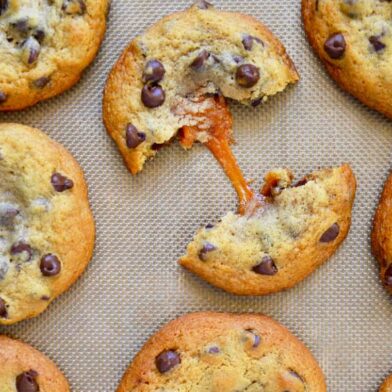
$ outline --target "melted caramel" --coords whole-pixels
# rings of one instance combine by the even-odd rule
[[[203,132],[208,134],[206,139],[203,143],[211,152],[221,165],[232,184],[238,196],[239,202],[239,213],[243,214],[252,213],[260,204],[260,195],[256,195],[250,187],[248,182],[244,177],[242,171],[238,165],[230,146],[232,142],[232,126],[233,122],[232,117],[224,97],[220,96],[212,97],[200,97],[194,102],[206,104],[204,109],[196,113],[192,113],[192,118],[198,120],[197,125],[191,126],[184,126],[180,134],[180,142],[183,147],[190,148],[198,138],[199,134]]]

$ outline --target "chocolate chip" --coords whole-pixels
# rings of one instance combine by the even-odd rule
[[[33,84],[34,87],[42,89],[43,88],[50,82],[50,78],[45,76],[40,78],[39,78],[34,81]]]
[[[143,75],[143,80],[145,83],[149,82],[154,83],[156,83],[162,80],[165,74],[165,69],[163,65],[160,61],[154,59],[149,61],[148,61],[145,67]]]
[[[1,91],[0,92],[0,104],[1,104],[7,101],[8,98],[7,94]]]
[[[170,350],[163,352],[156,357],[155,362],[157,368],[160,373],[165,373],[169,371],[173,368],[181,363],[181,359],[179,354],[174,351]]]
[[[165,93],[161,86],[157,85],[152,85],[148,84],[143,87],[141,97],[143,103],[146,107],[151,108],[155,108],[160,106],[164,103],[165,99]]]
[[[212,354],[219,354],[220,352],[220,351],[219,347],[215,346],[212,346],[207,349],[207,353]]]
[[[14,243],[10,249],[10,253],[13,255],[19,255],[23,254],[24,256],[24,261],[27,262],[31,260],[33,252],[31,246],[28,244],[21,241],[20,242]]]
[[[62,5],[62,11],[69,15],[81,15],[85,14],[86,10],[86,5],[84,1],[82,0],[65,0]]]
[[[214,6],[210,3],[204,0],[198,0],[193,4],[200,9],[201,9],[205,10],[213,7]]]
[[[11,24],[16,30],[23,34],[27,34],[29,30],[29,26],[28,19],[21,19]]]
[[[382,43],[380,39],[381,37],[379,36],[371,36],[369,39],[369,41],[372,45],[375,51],[378,52],[386,48],[386,46],[383,42]]]
[[[271,276],[277,274],[278,270],[273,260],[270,256],[264,256],[262,259],[261,263],[260,263],[252,268],[252,271],[258,274]]]
[[[293,185],[293,187],[300,187],[306,185],[308,181],[307,178],[303,178]]]
[[[54,173],[51,177],[51,182],[53,186],[54,189],[58,192],[63,192],[69,189],[73,188],[74,184],[73,181],[64,176],[59,173]]]
[[[384,277],[384,282],[386,286],[392,287],[392,263],[387,269],[385,272]]]
[[[251,106],[253,107],[257,107],[262,103],[263,99],[264,98],[260,98],[256,99],[252,101],[251,102]]]
[[[48,277],[55,276],[59,274],[61,270],[61,264],[59,260],[56,255],[50,254],[46,254],[48,255],[44,255],[41,259],[40,265],[40,269],[43,275]]]
[[[38,373],[33,370],[29,370],[31,371],[25,372],[17,376],[16,381],[16,388],[17,392],[37,392],[39,391],[39,387],[37,383],[36,378],[38,377]]]
[[[41,297],[41,300],[45,301],[49,301],[50,299],[50,297],[46,295],[45,295]]]
[[[208,59],[210,57],[210,53],[207,50],[203,49],[197,56],[191,64],[191,68],[194,70],[198,71],[202,69],[204,65],[204,64]]]
[[[0,15],[2,15],[8,8],[8,0],[0,0]]]
[[[251,335],[252,341],[252,346],[253,348],[257,348],[260,344],[261,343],[261,339],[257,332],[252,329],[247,329],[246,332]]]
[[[12,226],[15,217],[18,215],[19,211],[15,208],[11,206],[7,206],[5,209],[1,208],[0,211],[0,226],[8,226],[6,227]]]
[[[238,55],[234,55],[233,58],[234,61],[238,64],[243,62],[244,60],[244,58],[243,57]]]
[[[206,261],[206,259],[207,253],[211,252],[217,249],[214,245],[208,242],[206,242],[203,246],[201,250],[199,251],[198,256],[200,260],[205,261]]]
[[[7,309],[5,301],[1,298],[0,299],[0,317],[2,318],[6,318],[8,315]]]
[[[23,42],[22,46],[23,50],[22,55],[23,60],[26,64],[30,65],[36,62],[38,59],[40,53],[41,47],[39,43],[35,38],[31,37],[28,38],[28,39]]]
[[[40,43],[43,41],[46,35],[45,31],[41,28],[38,28],[34,33],[33,35],[36,40]]]
[[[214,225],[210,223],[206,225],[205,228],[207,229],[211,229],[215,226]]]
[[[263,41],[257,37],[249,35],[245,35],[242,41],[242,43],[245,49],[249,51],[252,50],[254,42],[255,41],[263,45],[264,45]]]
[[[240,66],[239,66],[236,72],[236,80],[239,85],[243,87],[248,88],[252,87],[257,84],[260,78],[260,75],[259,68],[251,64],[244,64]]]
[[[326,243],[334,241],[338,236],[340,231],[340,228],[338,224],[336,223],[335,223],[321,236],[320,241],[321,242]]]
[[[342,58],[345,52],[346,46],[346,42],[344,37],[342,33],[338,33],[331,35],[327,40],[324,45],[324,49],[329,56],[333,59],[338,59]]]
[[[128,148],[135,148],[145,141],[146,140],[146,136],[144,133],[138,132],[137,128],[133,125],[129,123],[126,128],[126,143]]]

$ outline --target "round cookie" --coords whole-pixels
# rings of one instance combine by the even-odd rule
[[[380,388],[379,392],[392,392],[392,375],[390,375],[384,382]]]
[[[380,202],[375,215],[371,241],[373,254],[375,255],[380,264],[380,274],[382,282],[391,294],[392,292],[392,172],[386,181],[383,192],[381,196]]]
[[[392,27],[390,23],[392,16],[392,2],[388,0],[302,0],[302,11],[305,29],[312,46],[325,65],[329,73],[342,88],[370,107],[379,111],[392,119]]]
[[[83,272],[92,256],[95,233],[94,223],[88,200],[86,184],[80,167],[70,153],[39,130],[18,124],[0,124],[0,318],[0,324],[11,324],[27,318],[33,317],[44,311],[52,300],[65,291]]]
[[[200,229],[193,240],[188,246],[186,255],[179,260],[180,264],[210,283],[229,292],[240,295],[264,295],[292,287],[310,274],[319,266],[331,257],[346,237],[351,223],[351,215],[356,189],[356,180],[351,169],[347,164],[336,168],[320,170],[309,175],[292,185],[293,175],[289,170],[277,170],[267,174],[261,194],[263,200],[260,207],[250,214],[244,215],[229,213],[214,225],[208,225]]]
[[[108,8],[108,0],[0,0],[0,111],[23,109],[45,99],[52,97],[70,88],[80,79],[82,71],[91,63],[97,52],[104,35]]]
[[[199,0],[190,9],[167,16],[132,41],[123,53],[110,74],[106,85],[103,104],[103,118],[108,132],[117,144],[128,168],[134,174],[141,171],[146,160],[155,155],[159,147],[171,141],[184,126],[193,126],[198,123],[197,113],[203,112],[208,102],[198,99],[218,93],[247,105],[257,106],[271,96],[285,89],[288,84],[296,82],[299,77],[282,44],[262,23],[252,17],[238,13],[220,11],[204,0]],[[205,124],[206,131],[200,133],[198,141],[205,142],[208,138],[208,124]]]
[[[68,383],[64,376],[52,361],[35,349],[28,345],[19,341],[11,339],[5,336],[0,336],[0,383],[2,392],[69,392],[70,390]]]
[[[157,391],[184,392],[188,391],[197,392],[231,392],[236,391],[259,392],[279,392],[290,391],[325,392],[326,388],[323,374],[316,361],[306,347],[284,327],[268,317],[257,314],[230,314],[205,312],[186,315],[167,324],[145,344],[128,369],[122,380],[117,392],[144,392]]]

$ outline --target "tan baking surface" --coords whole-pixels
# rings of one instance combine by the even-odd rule
[[[81,280],[38,318],[0,331],[29,342],[53,358],[69,378],[74,392],[114,392],[124,369],[149,335],[165,322],[185,312],[204,310],[265,312],[285,324],[311,348],[327,375],[329,392],[373,392],[392,368],[392,300],[379,284],[376,263],[370,255],[369,240],[372,216],[384,181],[391,166],[392,122],[366,108],[338,89],[328,77],[308,46],[301,29],[299,1],[249,0],[213,1],[221,8],[246,12],[262,19],[283,40],[302,77],[301,82],[256,110],[233,105],[236,144],[234,150],[245,173],[259,184],[264,173],[272,167],[290,166],[299,176],[317,167],[350,162],[357,175],[359,185],[351,233],[335,257],[297,287],[287,292],[263,298],[238,298],[215,289],[178,267],[176,261],[199,225],[215,221],[228,210],[236,208],[236,195],[217,163],[207,149],[197,146],[187,153],[176,145],[163,149],[138,177],[132,178],[123,165],[119,153],[105,132],[101,120],[101,92],[109,70],[129,40],[163,15],[187,7],[191,2],[183,0],[113,0],[107,35],[98,59],[75,88],[61,96],[21,113],[0,114],[0,121],[18,121],[41,128],[71,151],[85,169],[90,188],[90,196],[97,223],[97,240],[95,258]]]

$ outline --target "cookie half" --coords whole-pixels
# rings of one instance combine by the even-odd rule
[[[332,256],[347,235],[351,222],[351,215],[356,189],[356,180],[351,169],[347,164],[336,168],[320,170],[305,177],[297,183],[292,184],[293,176],[289,170],[278,170],[268,173],[265,178],[266,182],[262,190],[263,202],[253,213],[242,215],[229,213],[214,225],[208,225],[200,229],[192,242],[188,245],[187,254],[180,259],[179,263],[186,268],[212,284],[232,293],[242,295],[264,295],[292,287],[314,271],[319,266]]]
[[[324,376],[315,359],[305,346],[285,328],[273,320],[265,316],[256,314],[230,314],[205,312],[186,315],[167,324],[147,342],[131,364],[122,380],[117,392],[183,391],[204,392],[231,392],[236,391],[259,392],[295,391],[320,392],[326,391]]]
[[[197,136],[197,140],[203,143],[209,138],[210,117],[201,124],[199,114],[204,113],[208,102],[200,99],[217,93],[245,104],[256,106],[266,100],[270,96],[284,90],[287,85],[298,81],[298,75],[282,44],[261,22],[249,16],[238,13],[220,11],[205,1],[199,1],[189,9],[170,15],[162,19],[140,36],[136,37],[125,50],[109,75],[105,89],[103,105],[103,118],[108,132],[117,144],[128,168],[134,174],[141,171],[146,160],[155,155],[159,147],[171,141],[184,126],[204,126],[205,132],[200,132]]]
[[[52,361],[37,350],[26,344],[21,342],[4,336],[0,336],[0,383],[2,392],[43,392],[47,391],[56,392],[69,392],[70,390],[68,383],[64,376]]]
[[[95,233],[93,217],[89,207],[86,184],[80,166],[65,148],[52,140],[39,130],[18,124],[0,124],[0,312],[0,324],[11,324],[37,315],[46,309],[50,302],[69,287],[83,272],[92,256]]]
[[[380,269],[381,279],[386,288],[392,293],[392,172],[386,181],[377,210],[375,215],[371,241],[373,254],[375,255],[380,264]]]
[[[392,16],[392,1],[374,0],[302,0],[302,12],[305,29],[311,44],[325,65],[327,70],[334,80],[344,89],[370,107],[392,118],[392,27],[390,23]]]
[[[30,1],[22,0],[0,0],[0,111],[9,110],[19,110],[56,95],[68,89],[80,79],[82,71],[91,63],[97,52],[104,35],[108,8],[108,0],[34,0]]]
[[[386,379],[380,388],[379,392],[392,392],[392,375]]]

